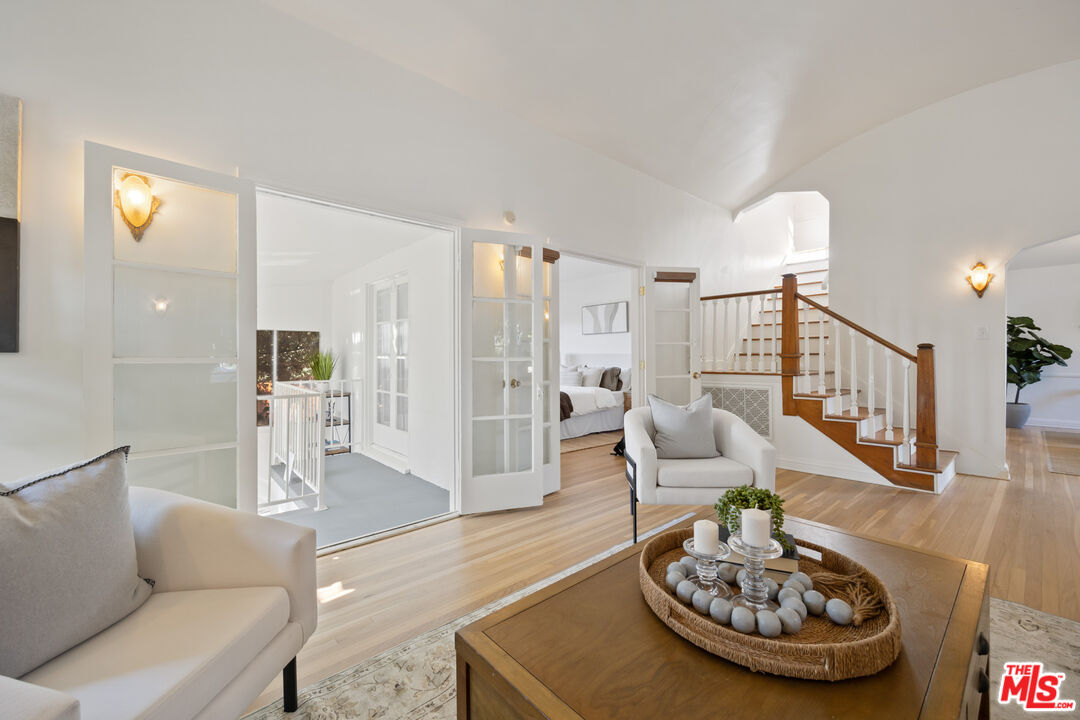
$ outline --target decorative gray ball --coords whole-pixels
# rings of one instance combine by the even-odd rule
[[[788,597],[780,601],[781,607],[786,607],[795,610],[800,616],[801,620],[805,620],[807,616],[807,608],[800,598],[792,598]]]
[[[709,614],[710,606],[713,596],[706,590],[699,589],[692,595],[692,603],[695,610],[704,615]]]
[[[680,563],[684,565],[685,569],[685,573],[688,577],[697,573],[696,564],[696,560],[689,556],[684,556],[680,559]]]
[[[781,602],[785,599],[790,598],[801,599],[801,593],[795,589],[790,587],[785,587],[778,590],[777,600]]]
[[[825,611],[830,620],[839,625],[848,625],[852,623],[853,617],[853,610],[846,602],[837,598],[832,598],[826,604]]]
[[[808,589],[802,583],[798,581],[793,578],[790,578],[784,582],[782,588],[792,588],[798,591],[800,596]]]
[[[795,634],[802,628],[802,619],[796,610],[789,607],[782,607],[775,613],[781,623],[783,632],[789,634]]]
[[[736,584],[741,588],[743,587],[746,577],[746,569],[741,569],[737,571],[736,580]]]
[[[780,636],[782,629],[782,623],[777,614],[769,610],[761,610],[756,615],[757,627],[758,631],[762,636],[770,638]]]
[[[726,583],[730,584],[734,582],[738,573],[739,569],[738,567],[729,563],[720,563],[717,568],[718,576]]]
[[[682,563],[678,562],[673,562],[668,565],[666,571],[669,574],[675,572],[679,573],[685,577],[688,573],[686,567]]]
[[[685,576],[681,573],[677,572],[670,572],[666,574],[665,582],[669,589],[676,591],[679,584],[686,580]]]
[[[810,614],[817,616],[821,616],[825,612],[826,600],[822,593],[814,590],[808,590],[803,594],[802,599]]]
[[[790,580],[794,580],[802,584],[807,591],[813,589],[813,581],[808,575],[802,572],[795,572],[790,576]]]
[[[711,617],[719,623],[726,624],[730,622],[733,609],[732,603],[727,598],[713,598],[709,607],[709,613]]]
[[[694,593],[699,589],[692,581],[684,580],[679,582],[676,588],[676,594],[679,600],[687,604],[691,604]]]
[[[767,586],[768,598],[775,601],[777,599],[780,588],[776,581],[771,578],[764,578]]]
[[[739,606],[733,608],[730,619],[732,627],[736,630],[742,633],[753,633],[756,627],[756,621],[754,613],[747,608]]]

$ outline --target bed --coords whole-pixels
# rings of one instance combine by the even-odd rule
[[[601,387],[560,383],[560,389],[568,398],[573,407],[572,415],[560,421],[560,439],[574,438],[596,433],[616,431],[623,427],[625,397],[629,389],[628,382],[623,381],[624,389],[614,390]],[[570,373],[583,366],[595,368],[629,368],[630,359],[619,356],[570,356],[567,360],[573,364],[562,368]],[[620,378],[625,374],[628,381],[629,369],[620,374]]]

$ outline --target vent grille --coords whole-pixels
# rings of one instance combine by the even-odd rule
[[[714,407],[730,411],[745,421],[761,436],[767,438],[772,438],[772,401],[772,388],[760,386],[724,386],[704,388],[712,396],[712,403]]]

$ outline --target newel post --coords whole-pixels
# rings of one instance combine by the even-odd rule
[[[934,357],[934,346],[930,344],[919,344],[917,354],[916,436],[915,464],[918,468],[937,469],[936,414],[936,399]]]
[[[798,325],[797,276],[789,273],[782,276],[781,370],[782,374],[783,415],[797,415],[797,409],[794,394],[794,378],[798,375],[801,356],[799,350]],[[773,321],[775,324],[775,312]]]

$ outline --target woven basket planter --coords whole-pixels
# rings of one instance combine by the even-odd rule
[[[843,575],[859,576],[863,583],[881,599],[883,608],[878,614],[865,620],[859,625],[839,626],[824,617],[808,616],[798,634],[766,638],[755,633],[743,634],[694,611],[692,607],[682,604],[665,585],[666,567],[684,555],[683,542],[694,534],[692,528],[667,532],[652,539],[642,551],[639,564],[640,584],[645,600],[658,618],[679,635],[706,651],[756,672],[813,680],[836,681],[875,674],[894,662],[901,650],[901,628],[896,603],[881,581],[860,564],[843,555],[806,541],[796,539],[797,546],[821,553],[820,561],[800,554],[799,569],[810,576],[826,571]]]

